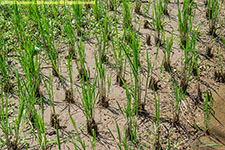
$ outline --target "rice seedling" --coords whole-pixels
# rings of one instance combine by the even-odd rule
[[[117,121],[115,121],[116,125],[117,132],[118,136],[119,142],[117,142],[117,147],[118,145],[119,150],[122,150],[122,139],[120,129],[118,124]],[[109,127],[108,129],[109,131],[114,140],[116,141],[116,139],[114,135],[110,129]],[[125,142],[124,147],[127,147],[127,144],[126,146],[127,142]],[[126,150],[126,148],[124,149]]]
[[[153,73],[157,59],[159,50],[159,46],[158,44],[157,50],[153,64],[151,64],[151,66],[149,61],[148,64],[149,66],[148,71],[150,71],[150,78],[149,82],[148,87],[149,88],[156,91],[159,89],[158,82],[159,84],[160,80],[153,76]]]
[[[58,150],[61,150],[61,143],[59,134],[58,125],[56,125],[56,132],[57,138]]]
[[[72,58],[71,56],[67,58],[67,69],[70,81],[70,89],[65,89],[65,100],[70,103],[75,103],[74,98],[73,83],[73,74],[72,76],[73,69],[72,62]]]
[[[0,119],[0,128],[4,136],[3,136],[0,141],[2,144],[0,145],[7,146],[4,148],[11,149],[20,149],[20,147],[24,146],[22,143],[23,137],[20,136],[22,120],[23,119],[24,105],[25,104],[24,102],[25,100],[23,96],[20,97],[20,101],[18,109],[18,113],[16,117],[16,119],[11,122],[10,123],[9,116],[9,97],[7,96],[6,95],[4,99],[4,95],[3,90],[2,91],[1,89],[1,94]],[[3,89],[3,84],[2,82],[1,87]],[[19,78],[17,74],[17,79]],[[26,144],[25,141],[24,144]]]
[[[93,6],[93,11],[95,18],[97,22],[100,21],[101,17],[102,19],[103,13],[103,5],[102,1],[96,0],[95,0],[95,4]]]
[[[143,14],[143,16],[147,16],[149,12],[151,6],[152,0],[149,0],[147,4],[145,5],[146,4],[142,5],[143,7],[142,6],[143,10],[142,16]]]
[[[89,76],[87,70],[85,66],[85,51],[84,46],[81,38],[77,43],[78,52],[79,56],[79,61],[77,62],[76,63],[79,75],[78,76],[79,78],[85,81],[89,80]]]
[[[102,28],[103,34],[102,32],[103,38],[103,46],[101,52],[101,59],[102,63],[108,63],[109,60],[107,59],[109,59],[107,55],[106,54],[106,47],[108,43],[108,41],[110,38],[110,29],[109,24],[108,13],[106,12],[104,19],[104,23]],[[102,43],[97,42],[100,44]],[[97,41],[99,41],[98,39]]]
[[[113,0],[109,1],[109,5],[108,3],[109,7],[109,10],[112,11],[116,11],[117,9],[117,4],[116,6],[117,1],[116,0]]]
[[[132,72],[134,77],[134,93],[135,105],[137,105],[138,106],[136,112],[137,113],[145,110],[141,110],[141,105],[145,105],[142,103],[141,102],[141,81],[139,80],[140,76],[140,56],[139,52],[141,44],[141,40],[139,44],[138,38],[136,34],[130,30],[130,34],[132,35],[132,44],[131,46],[133,59],[131,59],[129,52],[129,48],[124,45],[123,44],[123,48],[129,63],[131,67]]]
[[[4,44],[2,40],[2,37],[0,37],[0,64],[1,67],[0,68],[2,78],[1,78],[3,85],[3,90],[4,92],[8,92],[12,91],[13,85],[11,81],[12,76],[11,74],[10,67],[10,63],[8,59],[8,55]]]
[[[31,75],[26,67],[24,67],[26,74],[26,81],[23,80],[22,85],[21,84],[19,80],[21,80],[22,79],[18,79],[19,91],[22,92],[22,98],[24,98],[25,106],[26,114],[28,118],[33,131],[33,135],[37,137],[41,149],[46,149],[47,144],[52,141],[47,140],[46,134],[46,130],[45,125],[43,113],[43,100],[41,96],[39,100],[39,101],[41,108],[41,114],[38,113],[35,107],[36,99],[35,89],[37,85],[37,82],[35,85],[35,79],[33,82],[33,79]],[[20,60],[21,64],[27,61],[25,60]],[[38,78],[36,82],[40,81],[39,80]],[[24,58],[26,58],[25,56]],[[34,70],[33,72],[35,72]],[[17,78],[19,78],[18,76]],[[24,90],[23,88],[24,86]]]
[[[57,131],[59,127],[60,129],[60,122],[59,115],[56,113],[54,103],[54,93],[53,88],[52,77],[50,73],[49,74],[49,87],[47,87],[47,83],[43,79],[45,87],[47,89],[49,97],[51,109],[50,122],[51,127],[54,127]]]
[[[154,144],[154,149],[158,150],[161,149],[162,149],[160,142],[160,97],[158,94],[158,100],[157,98],[155,90],[153,90],[154,92],[155,107],[156,123],[156,132]]]
[[[198,55],[196,52],[196,42],[198,34],[198,31],[201,26],[203,23],[203,22],[194,30],[194,34],[192,38],[190,37],[187,38],[186,43],[186,47],[182,47],[184,48],[184,59],[182,63],[183,69],[182,68],[182,73],[180,82],[180,86],[183,90],[183,91],[185,94],[188,88],[189,82],[189,80],[193,70],[193,66],[196,65],[196,62]],[[181,45],[183,44],[181,43],[180,43]]]
[[[34,12],[34,16],[33,17],[35,21],[36,21],[38,25],[38,29],[40,30],[41,39],[45,49],[46,49],[46,53],[50,60],[52,67],[52,71],[53,75],[59,77],[61,80],[61,77],[59,71],[59,63],[58,52],[55,47],[54,38],[54,34],[52,30],[51,29],[51,25],[47,16],[44,11],[46,9],[41,6],[40,5],[40,10],[39,10],[37,5],[32,5],[32,11]]]
[[[142,4],[140,0],[136,0],[135,6],[134,11],[135,9],[135,13],[140,14],[141,14],[141,6]]]
[[[69,111],[68,112],[69,116],[75,131],[75,133],[77,137],[77,139],[76,139],[80,144],[83,149],[84,150],[86,150],[86,145],[84,140],[82,140],[76,125],[76,123],[72,117]],[[74,145],[75,149],[79,148],[75,142],[71,141],[70,142]]]
[[[40,67],[41,63],[39,55],[35,55],[35,45],[37,44],[31,43],[29,41],[30,41],[29,37],[28,39],[23,39],[25,40],[23,45],[24,51],[22,48],[18,50],[19,55],[17,58],[25,73],[25,74],[27,81],[28,82],[33,83],[28,85],[30,86],[29,88],[36,98],[37,97],[41,97],[42,95],[41,91],[40,90],[40,85],[41,81],[39,71],[40,73]]]
[[[172,30],[171,36],[169,40],[167,38],[167,42],[166,51],[164,55],[164,63],[163,64],[165,71],[170,72],[171,70],[171,63],[170,58],[173,42],[173,32]]]
[[[210,58],[214,57],[213,56],[213,52],[211,51],[213,51],[212,44],[208,44],[206,50],[206,55]]]
[[[44,121],[43,112],[43,104],[41,107],[42,111],[41,109],[42,114],[39,114],[35,108],[34,107],[32,108],[33,116],[34,120],[35,128],[33,132],[33,134],[37,137],[38,141],[39,144],[41,149],[46,149],[47,147],[48,142],[46,134],[46,130]],[[35,132],[36,130],[36,134]]]
[[[77,31],[77,35],[80,36],[82,35],[81,24],[82,26],[82,21],[81,20],[83,16],[83,12],[82,11],[83,6],[81,3],[80,5],[74,4],[76,5],[72,5],[74,17],[75,17],[75,24]],[[77,2],[79,1],[77,0],[76,0]]]
[[[183,90],[178,87],[174,82],[173,80],[173,96],[175,99],[175,106],[173,102],[172,105],[172,106],[174,110],[173,111],[173,120],[172,122],[174,127],[177,123],[178,125],[180,121],[180,111],[181,113],[180,106],[181,102],[183,98]]]
[[[82,91],[80,92],[81,98],[82,103],[85,114],[86,120],[87,130],[88,134],[93,135],[91,136],[97,135],[99,134],[97,124],[95,121],[94,116],[94,109],[96,101],[98,94],[96,94],[97,78],[97,76],[96,75],[92,84],[90,80],[85,81],[87,82],[85,83],[84,79],[83,81],[82,79],[81,86]]]
[[[144,104],[146,104],[147,97],[148,85],[149,87],[148,83],[149,84],[151,69],[152,69],[152,65],[151,61],[149,57],[149,53],[147,51],[146,53],[147,67],[147,74],[146,78],[145,93],[144,100]],[[145,108],[142,108],[143,111]],[[145,105],[141,106],[144,107],[144,106]]]
[[[186,48],[187,42],[188,39],[192,30],[192,21],[194,16],[192,16],[192,12],[193,2],[188,0],[184,0],[183,5],[183,7],[181,11],[180,5],[180,1],[178,0],[177,2],[178,14],[178,18],[179,22],[178,23],[178,27],[180,34],[181,47]]]
[[[126,142],[127,144],[127,140],[130,140],[133,144],[137,144],[138,143],[137,130],[137,124],[136,117],[138,113],[137,112],[138,108],[138,104],[135,98],[130,92],[131,92],[128,87],[126,83],[124,82],[123,82],[126,90],[127,104],[125,108],[123,110],[121,107],[117,102],[117,104],[122,114],[125,116],[126,120],[125,135],[125,139],[124,139]],[[132,104],[132,96],[133,98],[133,107]],[[120,132],[118,129],[118,133],[120,136]]]
[[[36,128],[32,128],[32,131],[34,135],[37,139],[38,141],[38,145],[40,148],[41,149],[47,149],[48,145],[48,144],[53,143],[57,143],[57,140],[48,140],[46,130],[46,126],[44,116],[44,111],[42,99],[41,97],[41,113],[37,112],[36,108],[34,106],[30,108],[32,112],[34,124],[35,125],[34,127]],[[58,129],[58,124],[56,124],[56,127],[55,125],[56,130],[58,130],[57,127]],[[31,96],[30,98],[32,98]],[[57,132],[59,131],[55,131]]]
[[[160,46],[162,43],[162,35],[164,31],[164,27],[165,23],[164,19],[165,17],[163,11],[162,0],[158,0],[156,1],[154,0],[153,6],[152,9],[152,18],[155,18],[152,21],[153,27],[154,25],[155,33],[155,44],[157,47],[158,43]]]
[[[122,49],[121,43],[119,39],[119,35],[117,25],[117,23],[115,23],[116,36],[116,40],[115,42],[112,38],[112,46],[114,54],[114,56],[116,64],[116,82],[121,86],[123,86],[123,84],[122,80],[125,81],[124,77],[125,73],[123,76],[123,71],[125,70],[123,66],[124,66],[124,57]]]
[[[218,63],[218,68],[215,70],[214,75],[214,79],[219,82],[225,83],[225,75],[223,63],[222,63],[224,58],[223,57],[221,54],[221,49],[219,48],[217,48],[218,58],[219,58]]]
[[[132,27],[132,18],[131,14],[132,16],[131,6],[128,0],[122,0],[123,6],[123,24],[124,28],[127,28]]]
[[[209,129],[210,129],[209,125],[210,121],[210,117],[212,113],[212,97],[210,96],[208,91],[207,90],[205,98],[204,111],[204,119],[205,131],[208,135],[209,133]]]
[[[163,11],[164,15],[169,16],[168,8],[169,0],[164,0]]]
[[[109,130],[111,137],[112,135],[113,140],[116,141],[118,149],[121,150],[136,149],[140,148],[136,145],[134,144],[129,144],[128,140],[127,139],[127,134],[126,130],[123,138],[121,132],[121,131],[119,126],[116,120],[115,119],[117,133],[118,135],[118,143],[116,138],[117,137],[115,137],[110,128],[108,128],[108,132]]]
[[[160,0],[148,1],[112,0],[105,2],[94,0],[94,5],[76,4],[71,4],[39,5],[35,4],[25,5],[0,5],[0,54],[0,77],[1,81],[0,120],[0,149],[48,149],[52,146],[62,150],[67,143],[74,144],[74,149],[110,149],[116,144],[118,149],[160,149],[164,146],[168,149],[189,149],[192,140],[199,137],[198,131],[203,131],[196,122],[196,116],[193,110],[202,103],[204,116],[204,131],[209,134],[211,124],[209,124],[212,113],[212,97],[208,90],[204,100],[203,96],[204,83],[212,76],[208,73],[214,66],[215,70],[214,75],[215,81],[210,80],[207,84],[215,86],[222,84],[214,82],[225,82],[223,42],[224,38],[221,34],[215,41],[204,42],[211,36],[215,36],[219,28],[223,31],[221,16],[223,0],[207,0],[206,8],[210,35],[206,35],[207,29],[203,25],[203,30],[199,30],[201,25],[195,25],[201,20],[205,20],[205,15],[199,14],[195,20],[195,12],[204,12],[201,2],[190,0],[178,1]],[[166,102],[159,99],[170,93],[168,86],[172,83],[172,113],[170,105],[166,106]],[[188,131],[171,135],[171,128],[170,119],[164,118],[164,114],[171,118],[172,128],[180,126]],[[96,122],[98,117],[95,113],[95,107],[96,103],[108,108],[101,111],[103,107],[98,107],[100,114],[100,125]],[[114,141],[102,145],[98,139],[110,135]],[[84,112],[85,119],[76,119],[72,116],[76,110]],[[59,114],[57,110],[62,108],[61,101],[65,99],[69,104]],[[77,68],[79,81],[74,79],[74,67]],[[178,26],[178,42],[174,39],[176,26]],[[66,120],[69,116],[74,130],[69,127]],[[196,129],[196,135],[189,134],[191,126]],[[204,54],[202,52],[205,43],[209,43]],[[75,96],[81,100],[82,109],[79,105],[79,101],[75,101]],[[150,115],[152,106],[154,106],[152,120]],[[178,16],[172,8],[178,7]],[[62,85],[63,92],[58,86],[58,80]],[[155,46],[153,46],[152,36],[155,36]],[[171,76],[171,81],[167,79],[168,72]],[[181,58],[177,57],[176,52],[181,53]],[[111,120],[116,117],[114,127]],[[178,143],[172,136],[179,137]],[[62,113],[68,107],[68,114]],[[62,122],[68,129],[63,130]],[[115,86],[113,82],[117,83],[122,87]],[[175,60],[171,60],[173,51]],[[141,45],[144,38],[146,45]],[[61,69],[61,62],[65,63],[63,67]],[[182,122],[181,117],[185,119],[185,123]],[[103,128],[108,126],[108,132]],[[64,131],[71,134],[64,135]],[[152,30],[146,34],[147,29]],[[162,64],[157,63],[162,59]],[[152,102],[150,97],[155,97]],[[77,105],[69,105],[74,102]],[[185,140],[188,135],[189,141]],[[173,64],[178,67],[173,68]],[[51,117],[46,119],[46,115]],[[124,131],[120,128],[124,126]],[[214,64],[215,60],[219,62]],[[177,46],[181,46],[182,50]],[[189,114],[185,109],[189,110]]]
[[[209,34],[213,36],[216,34],[217,27],[220,11],[222,7],[224,0],[221,1],[221,2],[218,0],[208,0],[207,3],[206,17],[208,18],[209,22]]]
[[[107,108],[109,106],[106,93],[106,68],[103,63],[101,57],[102,59],[102,46],[101,48],[102,39],[101,42],[99,44],[99,53],[98,58],[98,60],[96,55],[95,57],[96,68],[96,72],[98,72],[99,76],[98,74],[99,79],[98,83],[99,87],[99,99],[98,104],[99,104],[104,107]]]

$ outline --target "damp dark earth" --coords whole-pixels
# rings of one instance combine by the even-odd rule
[[[0,100],[0,149],[15,150],[74,150],[175,150],[179,149],[202,150],[225,150],[225,29],[225,7],[224,0],[108,0],[80,1],[76,0],[53,3],[49,0],[44,4],[34,1],[9,1],[0,0]]]

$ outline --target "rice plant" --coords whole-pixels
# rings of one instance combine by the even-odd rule
[[[117,121],[115,121],[116,125],[117,132],[118,136],[118,140],[119,140],[117,143],[117,148],[118,146],[119,150],[124,150],[122,148],[123,140],[122,142],[121,132],[118,124]],[[108,129],[109,131],[114,140],[116,141],[116,138],[110,129],[109,127]],[[124,146],[126,150],[127,148],[127,144],[126,146],[127,142],[125,142]]]
[[[31,90],[35,97],[41,97],[42,95],[40,89],[41,77],[39,73],[40,73],[40,67],[41,63],[39,55],[35,55],[35,48],[36,44],[35,43],[25,42],[31,40],[28,38],[26,39],[24,39],[24,43],[23,45],[24,49],[23,51],[22,46],[18,51],[19,55],[17,58],[24,71],[27,81],[28,82],[32,83],[33,84],[29,84],[29,90]]]
[[[0,119],[0,127],[2,134],[3,132],[3,136],[0,141],[0,142],[2,146],[7,146],[3,148],[12,149],[19,149],[23,146],[25,146],[21,143],[23,142],[23,137],[21,137],[22,123],[23,119],[24,108],[25,102],[24,104],[25,99],[21,94],[20,99],[20,100],[18,112],[16,119],[11,122],[10,123],[9,116],[9,97],[7,96],[6,95],[4,99],[4,95],[3,90],[2,91],[1,89],[1,94]],[[3,84],[2,82],[1,87],[3,89]],[[18,74],[17,75],[17,79],[19,79]],[[26,144],[26,142],[23,143]]]
[[[73,71],[72,58],[70,55],[67,59],[67,69],[70,81],[70,87],[69,89],[65,89],[65,100],[70,103],[75,103],[74,98],[73,83],[73,77],[72,73]]]
[[[102,63],[106,63],[110,60],[107,59],[109,59],[107,55],[106,54],[106,49],[108,44],[108,40],[110,40],[110,31],[111,33],[110,29],[108,13],[106,12],[104,19],[103,26],[102,25],[102,30],[103,34],[102,32],[103,38],[103,46],[101,52],[102,50],[101,55],[101,59]]]
[[[82,103],[85,114],[86,120],[86,125],[88,134],[93,135],[91,136],[98,135],[99,133],[98,128],[94,118],[94,110],[96,101],[98,94],[96,94],[97,78],[97,76],[96,76],[92,84],[90,80],[89,80],[85,83],[84,79],[83,81],[82,79],[81,85],[82,91],[80,92],[81,98]]]
[[[80,79],[85,81],[89,80],[89,76],[85,65],[85,58],[86,56],[84,47],[82,39],[81,38],[78,42],[77,40],[77,46],[79,58],[79,61],[76,61],[76,63],[79,75],[78,76]]]
[[[106,92],[106,68],[102,61],[102,46],[101,48],[102,39],[100,43],[99,41],[99,53],[98,58],[97,60],[97,56],[95,56],[96,70],[97,71],[99,75],[98,74],[99,78],[98,82],[99,88],[99,99],[98,103],[102,106],[106,108],[107,108],[109,104],[108,103]],[[104,47],[104,44],[103,45]]]
[[[57,131],[60,127],[60,122],[59,115],[56,113],[54,103],[54,95],[53,86],[52,77],[50,73],[49,74],[49,86],[47,85],[47,81],[43,80],[46,90],[47,90],[50,102],[51,109],[50,122],[51,127],[54,127]]]
[[[3,88],[2,86],[4,92],[8,92],[12,91],[13,85],[12,81],[11,83],[12,74],[10,70],[11,70],[10,65],[10,63],[8,59],[8,55],[4,44],[2,40],[2,37],[0,37],[0,64],[1,67],[0,68],[2,78],[1,79],[3,84]]]
[[[123,6],[123,24],[124,28],[127,28],[132,27],[132,11],[131,6],[128,0],[122,0]]]
[[[109,2],[108,6],[110,11],[116,11],[117,9],[117,1],[116,0],[113,0],[109,1]]]
[[[103,5],[102,1],[96,0],[95,0],[95,4],[93,6],[93,11],[95,18],[97,22],[100,21],[101,17],[102,19],[103,13]]]
[[[81,20],[83,16],[83,12],[82,11],[83,6],[81,3],[80,5],[74,4],[76,5],[72,5],[74,17],[75,17],[75,24],[77,31],[77,35],[80,36],[82,35],[82,29],[81,31],[82,24],[82,20]]]
[[[185,94],[187,90],[189,85],[189,80],[193,70],[193,66],[197,63],[196,62],[198,55],[196,52],[196,44],[198,33],[199,28],[200,28],[203,23],[203,21],[194,31],[194,35],[192,37],[188,37],[186,41],[186,47],[182,47],[184,48],[184,58],[182,62],[183,69],[182,70],[181,75],[180,86],[183,90],[183,91]],[[181,45],[183,44],[181,43],[180,43]]]
[[[77,128],[76,123],[72,117],[69,111],[68,113],[73,126],[76,133],[75,133],[77,137],[77,139],[76,139],[80,144],[83,150],[86,150],[86,144],[84,140],[82,140],[80,134],[79,136],[79,132]],[[75,149],[79,148],[77,145],[74,141],[70,141],[72,144],[73,142],[73,146],[74,144]]]
[[[208,18],[209,22],[209,34],[211,35],[215,35],[216,33],[217,28],[218,28],[217,26],[220,13],[224,0],[221,1],[221,2],[218,0],[207,0],[207,4],[206,17]]]
[[[209,125],[210,121],[210,117],[212,114],[212,97],[210,96],[208,91],[207,90],[205,98],[204,111],[204,119],[205,131],[208,135],[209,133],[209,129],[210,129]]]
[[[49,21],[49,19],[45,13],[44,15],[44,11],[45,7],[40,6],[40,11],[37,6],[38,5],[34,5],[31,7],[34,14],[34,19],[38,24],[38,28],[40,31],[41,41],[43,44],[46,51],[45,51],[50,60],[52,67],[52,73],[54,76],[61,77],[59,71],[59,63],[58,52],[55,47],[55,44],[53,38],[54,38],[54,34],[52,30],[51,29],[51,25]]]
[[[125,145],[127,145],[127,140],[129,140],[133,143],[131,144],[136,144],[138,142],[137,131],[137,121],[136,119],[138,106],[136,101],[135,97],[132,96],[131,92],[128,87],[126,83],[124,82],[123,82],[126,90],[127,104],[125,108],[123,110],[121,107],[117,102],[117,104],[120,110],[125,117],[126,119],[125,136]],[[118,134],[120,134],[120,132],[118,129]],[[133,103],[133,107],[132,104],[132,102]],[[132,101],[133,98],[133,102]]]
[[[37,4],[21,5],[17,4],[5,5],[0,4],[0,55],[0,77],[1,81],[0,106],[0,149],[48,149],[52,147],[62,149],[69,143],[73,145],[75,149],[96,149],[113,148],[129,150],[134,149],[186,149],[191,148],[191,141],[199,136],[198,132],[202,130],[196,122],[195,108],[202,104],[202,108],[204,117],[203,129],[208,135],[210,131],[213,99],[210,90],[206,92],[205,99],[202,95],[206,86],[223,85],[215,82],[225,82],[224,61],[224,38],[222,34],[223,28],[221,17],[222,16],[223,0],[207,0],[206,8],[202,7],[201,2],[192,0],[177,0],[173,2],[169,0],[150,0],[146,1],[138,0],[112,0],[105,2],[98,0],[94,0],[94,5],[70,4],[70,1],[66,1],[62,4],[47,5]],[[195,18],[195,12],[200,13],[206,11],[206,17],[209,29],[205,26],[199,30],[204,21],[198,24],[200,20],[205,20],[205,15],[197,14],[199,18]],[[180,127],[188,131],[172,134],[174,127]],[[212,76],[207,72],[214,68],[214,81],[206,82]],[[84,114],[85,120],[74,117],[76,112]],[[172,97],[172,107],[166,102],[167,94]],[[155,45],[153,45],[152,37],[155,37]],[[178,142],[172,136],[179,137]],[[204,43],[209,43],[205,50]],[[222,31],[218,37],[218,29]],[[142,44],[142,40],[146,40],[146,44]],[[190,131],[197,134],[189,135]],[[68,108],[68,114],[63,112]],[[108,139],[100,140],[111,135]],[[191,88],[194,83],[196,88]],[[98,104],[108,109],[97,106]],[[100,122],[97,121],[100,114]],[[171,92],[169,87],[172,83]],[[86,0],[80,2],[91,2]],[[185,123],[181,120],[185,118]],[[209,31],[210,35],[205,34]],[[181,54],[180,58],[177,54]],[[104,130],[108,127],[108,131]]]
[[[224,58],[221,54],[221,49],[217,47],[217,51],[218,57],[219,58],[218,61],[218,68],[215,69],[214,75],[214,79],[219,82],[225,83],[225,77],[224,66],[222,62],[223,62]],[[225,40],[223,38],[222,36],[222,38],[225,44]]]
[[[135,6],[134,11],[135,9],[135,13],[140,14],[141,14],[141,6],[142,4],[140,0],[136,0]]]
[[[163,6],[163,10],[164,14],[165,15],[169,16],[168,7],[168,3],[169,5],[170,0],[164,0]]]
[[[158,94],[158,98],[157,98],[155,90],[153,90],[154,92],[155,108],[156,124],[156,128],[155,126],[156,132],[154,144],[154,149],[158,149],[156,150],[162,149],[160,142],[160,97]]]
[[[117,25],[117,23],[115,23],[116,36],[116,40],[113,40],[112,38],[112,46],[115,60],[116,64],[116,82],[121,86],[123,86],[123,84],[122,80],[125,81],[125,76],[124,78],[125,73],[123,76],[124,68],[124,55],[120,40],[119,39],[119,35]]]
[[[168,40],[167,38],[167,42],[166,51],[164,55],[164,63],[163,64],[165,71],[170,72],[171,70],[171,64],[170,57],[172,49],[173,41],[173,32],[172,30],[171,36]]]
[[[157,50],[154,61],[151,65],[150,62],[147,62],[149,66],[148,71],[150,71],[150,77],[148,85],[148,88],[152,89],[154,91],[155,90],[156,92],[159,88],[158,84],[160,81],[160,80],[156,78],[153,74],[154,69],[155,69],[157,58],[158,58],[159,48],[160,45],[158,45]]]
[[[165,23],[164,19],[165,17],[163,11],[162,0],[154,0],[153,6],[152,9],[152,18],[154,18],[152,23],[154,27],[155,31],[155,43],[156,47],[159,43],[159,45],[163,44],[162,41],[162,35],[164,31],[164,27]]]
[[[139,44],[138,38],[136,34],[130,30],[130,34],[132,35],[132,43],[131,47],[133,59],[131,59],[129,52],[129,48],[124,45],[123,44],[123,48],[129,63],[131,67],[132,72],[134,77],[134,93],[135,105],[138,106],[136,112],[137,113],[143,111],[145,111],[141,109],[145,107],[141,105],[146,105],[141,102],[141,82],[139,78],[140,78],[140,58],[139,54],[140,52],[141,40]]]
[[[180,105],[182,101],[183,97],[183,90],[180,89],[174,82],[173,80],[173,96],[175,99],[175,106],[172,102],[173,112],[173,119],[172,123],[173,121],[173,126],[176,126],[174,125],[179,124],[180,120],[180,114],[181,110],[180,109]]]
[[[178,18],[179,22],[178,23],[178,27],[180,34],[181,47],[186,48],[188,37],[189,39],[190,34],[192,31],[192,26],[193,22],[192,21],[194,16],[192,14],[193,1],[188,0],[184,0],[182,9],[181,11],[180,5],[180,1],[178,0],[177,2],[178,14]]]

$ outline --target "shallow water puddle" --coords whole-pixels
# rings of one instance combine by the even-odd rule
[[[225,145],[225,85],[217,90],[217,93],[214,92],[213,94],[214,102],[214,107],[215,115],[216,119],[212,117],[210,124],[211,125],[210,132],[211,133],[221,142]],[[225,148],[225,147],[223,148],[224,150]],[[219,120],[216,120],[217,119]]]
[[[225,150],[225,86],[221,86],[216,92],[213,92],[213,96],[214,102],[213,109],[215,113],[215,117],[211,117],[210,124],[210,132],[211,136],[205,136],[200,138],[200,142],[199,140],[193,145],[193,149],[196,150],[214,150],[212,149],[221,150]],[[215,146],[216,145],[218,146]]]

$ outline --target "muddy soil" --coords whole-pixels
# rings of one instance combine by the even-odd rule
[[[186,96],[187,101],[182,101],[181,105],[180,122],[175,127],[172,123],[173,111],[172,106],[175,102],[172,91],[171,75],[165,70],[161,71],[161,66],[164,55],[164,49],[160,46],[158,57],[155,61],[154,76],[158,81],[159,88],[156,94],[160,96],[160,142],[162,147],[166,148],[169,140],[173,149],[225,149],[225,92],[225,85],[214,80],[214,73],[218,66],[219,59],[217,53],[217,47],[221,47],[221,57],[225,57],[224,44],[217,38],[211,38],[208,32],[208,21],[205,16],[206,10],[203,0],[200,0],[195,2],[197,7],[194,23],[195,28],[203,21],[205,21],[199,31],[199,38],[197,42],[197,50],[200,54],[199,59],[200,83],[193,75],[190,79],[191,83]],[[68,103],[65,99],[65,90],[57,77],[53,77],[54,100],[56,112],[60,122],[60,127],[59,131],[62,149],[74,149],[74,144],[81,146],[77,140],[77,134],[86,144],[86,150],[92,149],[90,139],[93,139],[88,133],[86,129],[86,120],[79,92],[81,83],[78,77],[78,73],[74,60],[73,62],[73,75],[74,103]],[[112,84],[107,96],[109,103],[108,108],[104,108],[96,104],[94,115],[98,128],[99,133],[96,143],[96,150],[117,150],[118,135],[115,120],[118,124],[121,132],[121,136],[124,137],[126,123],[126,119],[119,109],[117,102],[122,107],[126,106],[127,102],[125,89],[116,83],[116,72],[111,43],[109,42],[107,53],[110,62],[107,66],[107,76],[112,78]],[[153,149],[155,133],[155,107],[154,94],[151,89],[147,89],[146,98],[146,107],[147,115],[137,117],[137,135],[140,140],[140,144],[143,149]],[[174,41],[171,58],[171,64],[173,72],[172,76],[179,82],[182,67],[181,64],[183,51],[180,47],[179,42],[179,37],[177,11],[177,4],[172,0],[168,7],[169,15],[164,19],[168,23],[165,27],[166,37],[170,37],[172,30],[174,30]],[[153,64],[157,49],[153,39],[150,44],[146,44],[147,35],[154,39],[155,32],[151,29],[144,29],[143,24],[144,20],[151,22],[151,10],[146,17],[142,15],[133,14],[133,25],[135,30],[142,40],[140,61],[143,70],[147,69],[146,55],[148,51]],[[199,83],[203,99],[207,89],[213,93],[213,104],[214,116],[211,117],[209,135],[207,135],[201,130],[204,130],[204,116],[202,106],[205,103],[196,104],[196,100],[199,97],[197,88]],[[97,40],[90,34],[87,40],[84,41],[86,56],[86,65],[91,75],[90,80],[93,81],[96,68],[94,56],[98,51]],[[56,46],[60,54],[60,73],[67,84],[67,88],[70,88],[69,78],[66,67],[66,58],[70,47],[64,43],[57,42]],[[44,114],[47,138],[50,140],[56,139],[56,133],[54,127],[51,126],[51,121],[50,117],[52,113],[51,108],[48,104],[44,104]],[[25,124],[21,135],[31,135],[27,140],[30,145],[29,149],[38,149],[37,137],[33,136],[29,125]],[[52,67],[44,63],[41,66],[41,73],[48,77]],[[127,62],[125,73],[126,82],[130,85],[132,80],[130,76],[131,70]],[[207,44],[213,44],[213,57],[209,58],[205,56]],[[142,99],[144,99],[146,87],[144,74],[142,74],[140,79],[142,82]],[[48,95],[42,82],[40,89],[47,100]],[[70,113],[76,123],[76,132],[69,117],[68,112]],[[202,142],[205,141],[216,143],[221,146],[206,146],[208,142]],[[49,144],[48,149],[58,149],[57,144]],[[199,126],[200,130],[193,127],[193,117]],[[121,21],[118,24],[120,34],[123,34]],[[225,17],[225,10],[223,6],[221,14],[221,18]],[[112,131],[117,141],[114,140],[108,129]],[[225,37],[224,27],[219,32]],[[11,121],[17,112],[12,112]],[[39,105],[35,107],[40,111]],[[193,111],[192,115],[189,109],[189,107]],[[225,65],[225,59],[221,62]],[[111,15],[117,12],[110,12]],[[137,30],[140,24],[140,31]],[[18,65],[18,61],[13,63]]]

